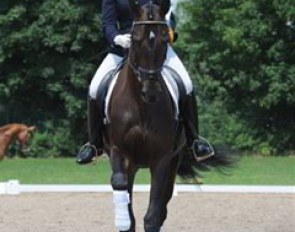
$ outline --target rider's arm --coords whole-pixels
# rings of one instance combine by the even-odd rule
[[[110,43],[112,43],[114,42],[114,38],[119,34],[117,23],[117,16],[116,5],[115,0],[103,0],[102,5],[102,18],[103,28],[103,32],[105,36]]]

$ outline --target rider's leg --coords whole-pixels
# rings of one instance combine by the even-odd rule
[[[103,138],[102,134],[103,120],[103,107],[100,102],[97,98],[97,91],[99,87],[104,76],[111,70],[116,68],[123,58],[114,54],[109,53],[103,61],[97,71],[92,80],[89,88],[88,107],[87,114],[88,128],[88,132],[89,142],[83,146],[80,150],[76,160],[80,164],[85,164],[91,162],[94,156],[102,154],[103,146]]]
[[[171,46],[168,46],[167,57],[165,64],[166,65],[175,70],[182,79],[185,86],[187,96],[185,102],[184,108],[182,114],[184,121],[185,128],[187,140],[187,144],[191,149],[192,147],[195,157],[199,155],[199,156],[206,157],[214,154],[214,150],[207,140],[199,136],[198,121],[198,113],[196,97],[194,94],[192,82],[187,71],[175,52],[174,51]],[[200,158],[196,159],[200,161]]]
[[[102,114],[102,110],[97,101],[89,96],[87,100],[87,118],[88,134],[89,142],[84,145],[83,146],[80,150],[76,159],[77,163],[81,164],[85,164],[91,162],[94,156],[98,156],[102,154],[103,141],[102,134],[100,131],[102,130],[103,118],[101,114]]]
[[[194,155],[198,162],[212,155],[214,155],[214,150],[213,148],[207,140],[199,136],[198,119],[198,110],[196,97],[193,90],[188,96],[187,94],[187,99],[185,100],[185,104],[183,112],[184,123],[188,146],[192,148],[193,150]]]

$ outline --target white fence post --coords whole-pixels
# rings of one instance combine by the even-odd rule
[[[6,185],[6,189],[5,193],[8,194],[12,195],[16,195],[20,193],[20,185],[18,180],[11,180],[7,182]]]

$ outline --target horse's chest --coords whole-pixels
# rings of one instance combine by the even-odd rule
[[[121,153],[127,156],[134,161],[137,165],[142,166],[147,164],[151,161],[168,153],[172,150],[175,140],[175,136],[176,124],[173,113],[173,110],[170,104],[163,104],[165,103],[148,106],[144,104],[135,104],[138,103],[129,101],[128,104],[123,107],[119,107],[111,113],[111,124],[110,122],[111,130],[112,144],[115,144],[119,149]]]
[[[138,126],[134,126],[126,133],[127,141],[131,143],[132,142],[136,141],[140,144],[143,145],[152,143],[153,144],[157,143],[158,140],[160,144],[167,134],[163,128],[157,128],[155,125],[154,127],[151,125],[136,125]]]
[[[122,142],[123,142],[122,146],[126,152],[127,156],[135,163],[140,166],[144,166],[148,164],[154,157],[162,155],[167,152],[167,141],[171,141],[171,138],[169,134],[162,133],[154,129],[148,128],[142,125],[138,125],[130,128],[127,132],[122,138]]]

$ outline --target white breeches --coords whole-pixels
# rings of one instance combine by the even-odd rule
[[[100,85],[103,78],[110,70],[115,69],[118,65],[123,59],[123,58],[117,55],[110,53],[109,53],[102,62],[98,69],[97,70],[91,82],[89,90],[89,94],[92,99],[95,99],[97,95],[97,90]],[[186,89],[186,93],[189,94],[193,91],[193,85],[188,73],[182,62],[174,51],[172,47],[168,46],[167,54],[165,63],[163,64],[168,66],[177,72],[180,77],[181,77]]]
[[[176,71],[177,73],[181,78],[185,86],[187,95],[191,93],[193,90],[193,84],[191,79],[187,71],[182,62],[177,55],[174,50],[169,44],[168,47],[166,59],[166,60],[164,64]]]
[[[109,53],[102,62],[98,69],[97,70],[90,84],[89,91],[89,95],[92,99],[96,99],[98,87],[99,87],[103,78],[107,73],[113,69],[115,69],[118,65],[123,59],[123,58],[119,56],[112,53]]]

